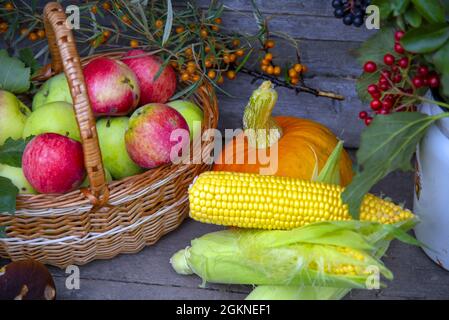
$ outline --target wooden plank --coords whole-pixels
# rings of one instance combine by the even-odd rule
[[[358,112],[365,108],[356,95],[355,90],[355,82],[351,79],[337,78],[331,78],[318,76],[316,77],[307,79],[307,84],[312,87],[333,91],[343,95],[347,98],[342,102],[320,97],[316,97],[310,94],[300,93],[297,97],[291,90],[284,88],[277,88],[279,95],[278,102],[274,110],[274,115],[289,115],[311,119],[319,122],[329,127],[339,138],[344,140],[346,146],[353,147],[359,146],[360,132],[364,128],[364,124],[358,119]],[[220,117],[219,118],[219,128],[222,130],[226,128],[237,128],[241,127],[241,120],[244,108],[252,92],[260,84],[260,80],[254,84],[249,83],[252,78],[246,75],[240,75],[236,80],[227,82],[224,86],[225,90],[233,95],[233,97],[228,97],[221,94],[219,96]]]

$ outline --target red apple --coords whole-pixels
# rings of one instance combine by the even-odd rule
[[[125,115],[133,111],[139,102],[140,94],[140,89],[135,74],[125,64],[120,61],[109,58],[101,57],[91,61],[84,67],[83,71],[89,97],[93,111],[96,116],[106,115],[113,116]]]
[[[155,77],[162,66],[162,62],[160,58],[156,56],[147,54],[142,50],[131,50],[126,54],[122,60],[136,74],[141,91],[140,105],[144,105],[150,103],[165,103],[174,93],[176,89],[176,75],[173,69],[170,65],[167,65],[159,76],[155,80]]]
[[[44,133],[33,138],[26,146],[23,155],[22,162],[22,166],[24,174],[29,183],[40,193],[65,193],[75,189],[81,185],[85,176],[85,170],[82,146],[79,142],[58,134],[52,133]]]
[[[187,122],[178,111],[164,104],[152,103],[141,107],[134,112],[129,121],[128,129],[125,134],[125,142],[128,153],[132,160],[141,167],[146,168],[152,168],[163,164],[170,163],[170,154],[173,147],[179,143],[179,141],[172,141],[171,136],[172,132],[177,129],[184,129],[186,133],[186,139],[180,143],[189,143],[189,128]]]

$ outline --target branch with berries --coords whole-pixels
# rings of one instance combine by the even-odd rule
[[[303,92],[333,99],[344,99],[340,95],[307,87],[302,76],[308,69],[306,65],[300,62],[299,50],[294,42],[298,60],[290,65],[280,66],[275,64],[275,59],[270,51],[276,44],[273,36],[276,32],[268,33],[268,22],[261,14],[257,7],[253,8],[257,14],[257,23],[264,26],[256,34],[248,35],[229,30],[221,23],[224,6],[216,1],[212,1],[208,9],[201,9],[195,5],[195,1],[186,1],[182,8],[173,8],[170,1],[142,1],[108,0],[106,1],[85,1],[80,4],[80,28],[74,31],[82,55],[90,55],[95,53],[133,48],[139,48],[156,53],[163,58],[165,66],[169,64],[177,70],[181,81],[188,85],[182,94],[189,95],[204,81],[209,81],[218,91],[224,91],[221,87],[224,82],[234,80],[242,70],[247,70],[250,61],[260,60],[261,72],[247,73],[254,76],[260,73],[276,80],[284,86],[297,92]],[[15,50],[22,42],[34,52],[36,58],[41,58],[46,64],[49,57],[41,16],[35,12],[42,12],[42,8],[37,8],[35,2],[29,3],[22,0],[0,0],[0,30],[10,51]],[[278,39],[293,42],[287,36]]]

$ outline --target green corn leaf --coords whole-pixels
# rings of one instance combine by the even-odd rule
[[[413,4],[416,9],[428,22],[433,23],[444,23],[445,21],[444,8],[441,4],[439,0],[412,0]]]
[[[357,154],[359,169],[350,185],[343,192],[342,197],[343,201],[349,205],[349,211],[354,219],[358,219],[361,202],[365,194],[379,181],[389,173],[397,169],[406,170],[412,170],[411,160],[417,144],[425,133],[427,128],[437,120],[449,116],[449,112],[433,116],[428,116],[418,112],[404,112],[384,116],[380,115],[376,116],[370,126],[366,128],[362,134],[360,147]]]
[[[2,213],[6,212],[12,214],[14,214],[16,209],[16,197],[19,192],[18,188],[12,183],[10,179],[4,177],[0,177],[0,191],[1,189],[0,198],[0,213]]]
[[[316,181],[340,185],[340,162],[341,156],[343,149],[343,141],[339,141],[337,145],[327,160],[324,166],[318,176]]]
[[[31,84],[30,79],[30,68],[27,68],[23,62],[16,58],[9,56],[6,50],[0,50],[0,89],[8,91],[15,93],[23,93],[29,90]]]
[[[441,24],[424,25],[418,28],[410,30],[405,34],[401,40],[402,44],[407,51],[418,53],[427,53],[432,52],[436,50],[442,46],[449,38],[449,26],[445,23],[439,23]]]

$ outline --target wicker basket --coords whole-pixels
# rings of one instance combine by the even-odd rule
[[[47,264],[62,267],[72,264],[82,265],[96,259],[109,259],[120,253],[134,253],[149,245],[154,244],[163,235],[177,228],[186,216],[188,211],[188,203],[187,190],[194,177],[209,168],[209,164],[191,164],[165,165],[125,179],[106,184],[98,142],[94,118],[87,95],[81,66],[93,58],[80,59],[72,33],[66,26],[66,17],[61,6],[56,3],[48,3],[44,10],[44,21],[52,59],[51,71],[46,76],[64,71],[68,80],[82,140],[86,168],[90,184],[90,189],[83,189],[60,195],[49,194],[29,195],[20,195],[17,199],[17,211],[13,216],[5,213],[0,214],[0,226],[6,226],[7,238],[0,238],[0,256],[14,260],[29,258],[35,259]],[[216,128],[218,116],[216,95],[210,85],[204,84],[195,93],[193,99],[204,111],[203,129]],[[211,142],[195,141],[202,144],[202,155],[210,154],[213,146]],[[111,53],[106,56],[119,57],[122,53]]]

